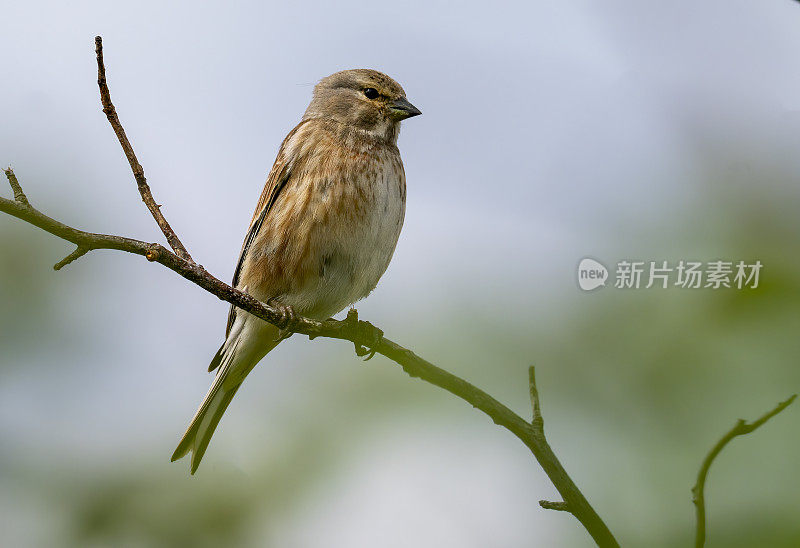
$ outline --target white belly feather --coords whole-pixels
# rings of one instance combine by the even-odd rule
[[[364,194],[368,197],[365,214],[356,221],[351,217],[344,222],[329,218],[328,223],[317,226],[317,237],[321,239],[320,268],[319,276],[312,277],[301,290],[294,294],[285,295],[282,300],[304,314],[322,319],[329,317],[368,295],[375,287],[387,268],[394,252],[402,226],[405,212],[405,178],[401,164],[387,161],[377,170],[374,179],[366,181],[367,188]]]

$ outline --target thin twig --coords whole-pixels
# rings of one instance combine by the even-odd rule
[[[597,544],[602,547],[619,547],[617,542],[608,528],[571,479],[544,438],[542,429],[526,421],[490,395],[464,380],[428,362],[410,350],[384,337],[382,331],[368,322],[357,319],[357,314],[348,314],[348,318],[341,321],[330,319],[322,322],[302,317],[298,318],[293,330],[313,338],[325,337],[350,341],[358,348],[367,347],[399,364],[407,374],[444,389],[486,414],[495,423],[509,431],[527,446],[563,498],[566,510],[573,514],[587,530]],[[274,325],[279,325],[286,320],[280,311],[217,279],[200,266],[178,256],[162,246],[124,237],[91,233],[73,228],[48,217],[31,206],[26,207],[12,200],[0,198],[0,210],[7,213],[88,250],[113,249],[143,256],[168,268],[212,294]]]
[[[797,398],[796,394],[780,403],[773,409],[751,423],[747,423],[744,419],[739,419],[734,427],[725,434],[714,446],[704,459],[698,474],[696,483],[692,489],[693,497],[693,502],[696,508],[696,516],[697,520],[695,542],[695,548],[704,547],[706,534],[706,525],[704,492],[706,479],[710,468],[715,458],[730,441],[736,437],[751,433],[786,408]]]
[[[556,502],[544,500],[540,500],[539,504],[542,508],[551,510],[560,511],[565,511],[570,512],[570,509],[567,503],[560,501]]]
[[[77,248],[63,259],[55,264],[52,268],[57,271],[81,257],[90,251],[91,249],[87,247],[82,246],[78,246]]]
[[[25,206],[31,206],[17,179],[11,167],[9,167],[3,170],[13,191],[14,200]]]
[[[160,210],[160,206],[155,201],[145,176],[144,171],[135,154],[132,146],[122,126],[110,96],[110,92],[107,84],[103,54],[102,37],[96,35],[95,40],[98,71],[98,83],[103,111],[106,115],[122,147],[131,168],[143,201],[146,205],[172,248],[179,257],[192,262],[192,258]]]
[[[539,397],[535,377],[535,366],[529,366],[529,390],[533,413],[532,424],[535,427],[544,435],[543,428],[543,419],[541,413]]]

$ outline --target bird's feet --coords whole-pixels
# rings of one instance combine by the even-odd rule
[[[276,301],[274,297],[266,301],[268,305],[277,309],[281,315],[280,321],[276,324],[279,329],[279,333],[277,338],[276,343],[288,338],[293,334],[299,323],[299,318],[294,310],[292,306],[282,304]]]
[[[363,343],[354,341],[355,353],[360,357],[366,356],[364,361],[370,360],[375,354],[383,339],[383,332],[368,322],[358,320],[358,313],[355,308],[351,308],[348,313],[344,321],[357,339],[365,342]]]

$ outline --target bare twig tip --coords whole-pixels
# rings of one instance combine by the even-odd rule
[[[11,167],[10,166],[3,170],[8,180],[9,184],[12,189],[15,201],[27,207],[31,206],[19,182]]]
[[[540,500],[539,503],[542,508],[552,510],[559,511],[563,511],[570,512],[569,506],[566,502],[560,501],[556,502],[544,500]]]
[[[540,402],[535,377],[535,366],[529,366],[529,384],[530,396],[533,414],[532,423],[537,429],[543,431],[543,418],[541,414]]]
[[[63,259],[54,265],[53,270],[58,271],[67,265],[73,262],[90,251],[90,248],[80,246],[77,248]]]

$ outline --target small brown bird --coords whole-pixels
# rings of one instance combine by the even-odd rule
[[[296,314],[320,320],[328,318],[371,293],[388,266],[398,239],[404,219],[406,191],[404,170],[397,144],[401,121],[422,113],[407,100],[403,89],[394,79],[374,70],[357,69],[338,72],[321,80],[314,89],[313,97],[300,123],[285,137],[261,195],[243,245],[232,284],[256,298],[283,308],[290,317]],[[219,368],[212,385],[172,457],[172,462],[192,451],[191,474],[195,473],[221,417],[247,375],[285,336],[277,327],[231,306],[225,340],[209,366],[209,371]]]

